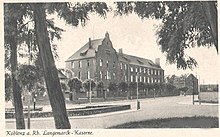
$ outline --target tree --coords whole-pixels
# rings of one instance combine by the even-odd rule
[[[5,75],[5,101],[8,101],[12,99],[12,95],[11,82],[11,77],[7,72]]]
[[[71,91],[70,96],[70,100],[72,100],[72,93],[76,93],[79,92],[82,87],[82,82],[77,78],[72,78],[74,79],[70,79],[68,82],[68,86],[70,87],[70,93]]]
[[[166,54],[167,60],[170,63],[175,63],[177,66],[177,68],[183,68],[181,69],[192,68],[198,65],[197,64],[196,60],[189,56],[185,55],[185,49],[190,48],[197,46],[204,46],[209,47],[214,45],[218,53],[218,40],[217,17],[217,1],[186,1],[176,2],[171,2],[116,2],[116,14],[122,15],[125,14],[129,14],[133,12],[137,14],[141,18],[151,18],[158,19],[162,20],[162,25],[158,29],[157,33],[158,39],[158,43],[162,52]]]
[[[62,18],[70,25],[77,26],[81,20],[83,25],[88,19],[88,12],[96,12],[103,16],[108,10],[108,6],[104,3],[99,2],[95,3],[89,3],[82,3],[84,4],[76,3],[75,4],[69,3],[36,3],[20,4],[22,11],[19,17],[24,18],[26,14],[30,14],[34,21],[35,27],[36,42],[38,46],[40,56],[45,79],[48,93],[54,117],[55,123],[56,128],[70,128],[69,120],[68,119],[63,95],[61,89],[56,67],[55,65],[50,43],[49,34],[47,30],[46,19],[46,9],[48,14],[54,14],[54,12],[57,12],[59,17]],[[16,89],[16,81],[15,77],[16,67],[17,60],[13,58],[12,66],[12,81],[13,85],[13,90],[14,95],[17,99],[14,99],[16,103],[15,109],[19,117],[16,117],[16,122],[22,123],[20,127],[24,128],[23,116],[23,111],[21,112],[22,108],[23,108],[19,92],[14,92]],[[14,53],[17,53],[17,46],[16,42],[18,42],[14,37],[14,41],[11,37],[10,40],[13,49],[13,57],[17,57]],[[16,27],[17,20],[15,18],[12,22],[16,25],[13,25]],[[15,10],[11,13],[16,13],[18,9],[13,7]],[[17,4],[11,4],[13,6]],[[12,17],[17,17],[16,15]],[[8,28],[13,28],[12,26]],[[11,35],[12,36],[15,34]]]
[[[11,82],[13,98],[15,110],[16,126],[17,129],[25,129],[25,126],[23,112],[23,106],[21,98],[21,93],[17,80],[17,55],[18,35],[18,27],[17,23],[21,23],[22,25],[22,19],[23,13],[21,9],[19,4],[11,4],[13,5],[8,4],[4,4],[4,43],[5,49],[8,49],[9,51],[9,61],[8,65],[10,65],[11,75]]]
[[[132,82],[130,83],[129,84],[129,90],[130,88],[129,92],[130,90],[130,95],[134,94],[137,89],[137,83],[136,82]]]
[[[90,87],[92,92],[95,87],[96,87],[96,83],[91,79],[88,79],[84,81],[83,86],[87,91],[90,91]]]
[[[66,89],[67,91],[67,87],[66,83],[62,82],[59,84],[61,84],[61,88],[64,93],[65,93]]]
[[[117,85],[115,82],[110,82],[108,86],[109,91],[112,93],[114,97],[117,95],[118,86]]]
[[[127,92],[127,97],[128,95],[128,83],[124,82],[120,82],[118,85],[119,90],[123,91],[121,92],[124,93],[122,92]]]
[[[118,85],[119,91],[120,89],[123,93],[124,92],[128,90],[128,83],[124,82],[120,82]]]
[[[97,85],[97,90],[103,97],[104,99],[105,97],[105,93],[103,93],[104,87],[104,83],[101,81],[99,81]],[[98,95],[99,95],[99,94],[98,93]]]

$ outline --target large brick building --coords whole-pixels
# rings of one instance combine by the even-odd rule
[[[129,55],[123,53],[122,49],[119,49],[119,53],[114,49],[108,33],[106,33],[105,38],[92,40],[89,37],[89,41],[82,47],[66,60],[66,68],[72,71],[73,77],[77,77],[83,81],[87,79],[92,79],[96,82],[101,80],[106,88],[110,82],[114,82],[118,83],[123,81],[128,83],[133,82],[137,82],[151,83],[155,83],[155,82],[159,83],[164,81],[164,70],[160,66],[160,61],[158,57],[154,62],[150,60],[138,57]]]

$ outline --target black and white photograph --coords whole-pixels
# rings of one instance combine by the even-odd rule
[[[101,135],[91,130],[100,129],[106,131],[120,132],[121,137],[123,131],[135,131],[141,129],[140,136],[144,136],[152,129],[180,130],[201,129],[201,133],[206,129],[219,129],[219,77],[218,28],[218,1],[209,1],[76,1],[2,1],[2,19],[3,31],[2,71],[4,86],[2,95],[4,127],[6,136],[26,135],[31,136],[50,136]]]

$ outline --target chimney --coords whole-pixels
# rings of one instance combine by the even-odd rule
[[[123,54],[123,51],[121,47],[119,50],[119,54],[123,55],[121,54]]]
[[[160,58],[156,58],[155,60],[155,64],[159,66],[160,66]]]
[[[92,47],[91,38],[89,38],[89,47],[91,50]]]
[[[108,38],[109,40],[109,33],[107,32],[106,31],[105,38]]]

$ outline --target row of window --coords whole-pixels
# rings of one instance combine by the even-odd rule
[[[82,68],[82,61],[78,61],[78,67],[81,68]],[[87,60],[87,67],[91,66],[90,65],[90,60]],[[75,67],[74,62],[71,62],[71,67],[74,68]]]
[[[162,75],[162,72],[159,70],[146,68],[138,67],[132,67],[131,65],[130,70],[132,72],[143,73],[147,73],[149,75]],[[123,69],[127,70],[127,64],[120,63],[120,69],[121,69],[125,68]],[[78,67],[81,68],[82,68],[82,61],[78,61]],[[101,68],[103,65],[103,61],[101,58],[99,63],[100,65]],[[109,60],[107,60],[106,62],[106,66],[108,69],[109,65]],[[90,60],[87,60],[87,67],[91,66],[90,65]],[[74,62],[71,62],[71,67],[74,68]],[[113,64],[113,68],[115,68],[116,64],[114,60]],[[134,70],[135,68],[135,72]]]
[[[137,76],[132,75],[130,77],[130,81],[133,82],[138,82],[151,83],[160,83],[161,82],[160,78],[144,77],[146,76],[142,77],[142,76],[137,77],[139,76],[135,75]]]
[[[151,83],[155,83],[155,82],[159,83],[161,82],[160,78],[154,78],[143,76],[144,77],[140,76],[136,76],[132,75],[130,77],[130,81],[133,82],[138,82]],[[112,80],[116,79],[116,74],[115,72],[111,73],[108,71],[105,72],[107,73],[103,73],[101,70],[99,74],[100,76],[100,80],[106,79],[109,80],[114,79]],[[90,71],[87,71],[87,79],[90,79],[91,75],[90,77]],[[124,81],[127,82],[128,80],[126,74],[124,77]],[[78,72],[78,78],[81,79],[81,72]]]

